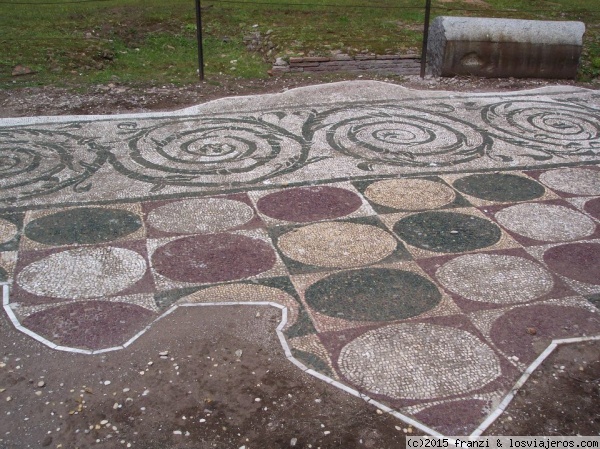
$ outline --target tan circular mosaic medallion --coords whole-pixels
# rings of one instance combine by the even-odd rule
[[[17,231],[17,226],[12,223],[6,220],[0,219],[0,244],[8,242],[14,238]]]
[[[581,213],[563,206],[534,203],[520,204],[503,209],[496,214],[496,218],[501,225],[516,233],[531,239],[554,242],[574,240],[589,236],[595,231],[596,225],[591,219]]]
[[[225,230],[240,226],[251,220],[254,215],[252,208],[242,202],[233,200],[209,198],[210,199],[192,199],[175,202],[154,209],[148,215],[148,222],[155,228],[164,232],[185,233],[211,233]]]
[[[147,267],[145,259],[135,251],[117,247],[94,248],[84,247],[56,253],[28,265],[17,275],[17,283],[25,290],[36,295],[68,299],[91,298],[114,294],[134,284],[143,277]]]
[[[540,181],[554,189],[562,192],[579,195],[600,195],[600,171],[582,168],[564,168],[562,169],[554,170],[543,173],[540,177]]]
[[[481,388],[501,375],[499,360],[491,349],[473,335],[460,329],[422,323],[404,323],[384,327],[367,332],[351,342],[342,349],[338,360],[340,369],[344,376],[353,383],[367,390],[371,393],[384,395],[396,399],[406,398],[420,400],[442,398],[465,393]]]
[[[287,325],[293,324],[296,321],[299,304],[292,296],[281,289],[262,285],[254,285],[243,283],[228,284],[220,285],[203,289],[181,299],[180,302],[185,303],[207,303],[240,302],[268,302],[280,304],[287,307]]]
[[[278,246],[285,255],[304,264],[328,267],[357,267],[377,262],[392,254],[396,248],[397,242],[388,232],[374,226],[350,223],[330,222],[325,222],[306,226],[289,232],[278,238]]]
[[[273,302],[282,304],[286,304],[290,302],[296,302],[292,296],[280,289],[261,285],[255,285],[239,283],[234,284],[226,284],[207,288],[194,293],[182,299],[182,302],[198,302],[202,303],[207,302],[212,302],[216,303],[225,302]]]
[[[473,301],[501,304],[508,304],[526,302],[539,297],[549,292],[553,286],[553,278],[541,265],[520,257],[489,254],[469,254],[452,260],[441,267],[436,273],[437,279],[448,289],[464,297]]]
[[[438,208],[450,203],[455,200],[455,192],[447,186],[441,183],[428,180],[414,179],[393,179],[375,182],[365,189],[365,196],[372,201],[380,205],[403,210],[421,210]]]

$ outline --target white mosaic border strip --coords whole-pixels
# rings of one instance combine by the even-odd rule
[[[273,109],[307,107],[317,104],[326,105],[333,105],[346,102],[361,102],[365,100],[394,100],[474,97],[483,98],[497,96],[545,95],[596,92],[592,89],[563,85],[546,86],[519,91],[509,94],[505,92],[478,92],[432,91],[407,88],[398,84],[369,80],[355,80],[300,87],[278,93],[227,97],[172,111],[128,113],[124,114],[44,116],[8,118],[0,118],[0,126],[13,126],[39,124],[60,123],[75,121],[117,120],[174,117],[193,115],[213,115],[254,112],[264,109]],[[307,101],[307,98],[318,98],[318,101]]]
[[[122,345],[98,350],[88,350],[59,346],[53,343],[21,325],[9,305],[9,283],[2,282],[3,307],[15,328],[50,348],[56,350],[80,354],[95,355],[125,349],[133,343],[150,329],[152,325],[181,307],[234,306],[270,306],[281,310],[281,320],[277,327],[276,332],[287,359],[305,373],[325,382],[356,397],[360,398],[382,411],[395,417],[407,424],[431,436],[442,437],[445,436],[412,418],[397,411],[371,398],[367,395],[307,367],[292,355],[290,348],[282,331],[288,320],[288,308],[278,303],[264,301],[246,302],[188,303],[174,305]],[[486,429],[504,412],[515,396],[517,392],[547,357],[561,344],[600,340],[600,335],[596,336],[572,338],[554,340],[534,362],[530,365],[497,407],[477,428],[470,436],[475,437],[481,436]]]

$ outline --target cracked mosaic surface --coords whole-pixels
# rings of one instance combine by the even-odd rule
[[[321,86],[316,96],[299,92],[252,100],[234,99],[181,112],[124,117],[0,120],[0,279],[11,283],[11,297],[5,309],[13,321],[51,343],[89,351],[122,345],[170,307],[230,303],[274,303],[288,308],[282,334],[293,357],[306,366],[419,421],[427,429],[458,435],[473,432],[553,339],[600,336],[600,316],[592,301],[600,291],[600,207],[598,185],[600,153],[600,95],[592,91],[564,88],[506,94],[454,94],[411,91],[378,83],[360,84],[360,96],[353,88],[332,97],[333,87]]]

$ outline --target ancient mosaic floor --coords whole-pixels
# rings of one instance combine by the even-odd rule
[[[172,113],[133,116],[0,119],[0,278],[11,286],[3,308],[16,327],[53,349],[90,353],[124,349],[172,307],[205,306],[207,312],[222,303],[258,303],[283,309],[278,332],[287,356],[299,368],[367,400],[430,433],[461,435],[482,432],[509,402],[511,389],[538,365],[559,341],[600,338],[600,127],[600,92],[565,87],[498,95],[419,92],[376,82],[353,82],[295,90],[284,94],[224,100]]]

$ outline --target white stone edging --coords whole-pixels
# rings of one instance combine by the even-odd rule
[[[401,413],[338,381],[307,367],[292,355],[290,348],[282,331],[288,321],[288,308],[278,303],[266,301],[244,302],[191,303],[175,304],[122,345],[98,350],[86,350],[57,345],[21,325],[9,304],[9,282],[1,282],[4,309],[16,329],[48,347],[55,350],[87,355],[95,355],[124,349],[132,344],[152,327],[152,325],[181,307],[236,306],[268,306],[280,309],[282,318],[276,329],[276,332],[287,359],[305,373],[363,400],[409,425],[431,436],[438,437],[444,437],[444,435],[406,415]],[[478,437],[504,412],[518,391],[541,364],[559,345],[579,342],[600,340],[600,335],[595,336],[552,340],[551,344],[530,364],[522,375],[492,413],[480,424],[470,437]]]

